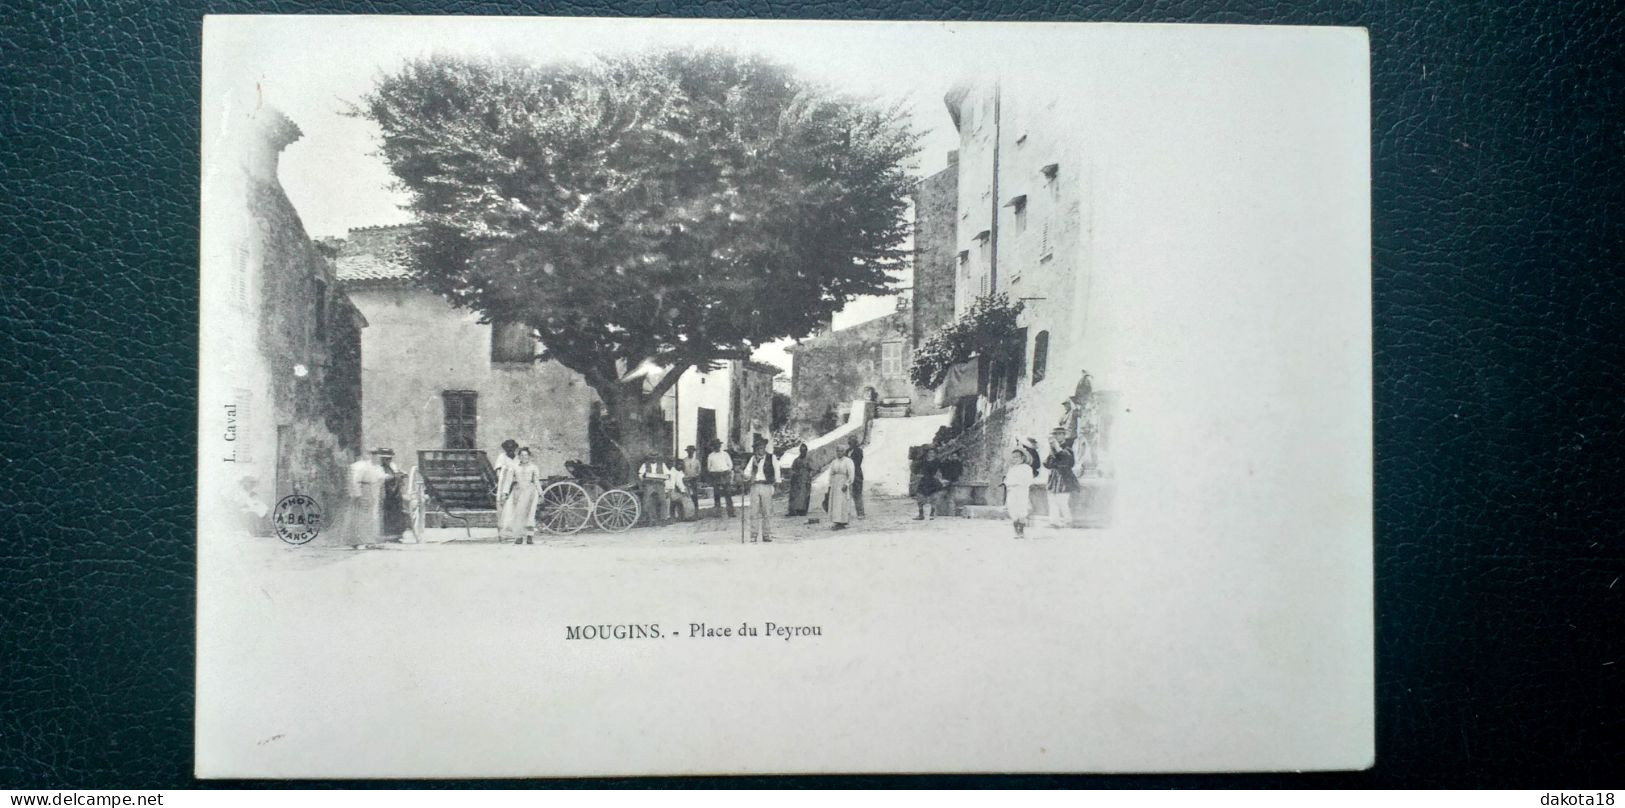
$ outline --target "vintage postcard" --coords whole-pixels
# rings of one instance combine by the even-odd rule
[[[1372,461],[1368,44],[1364,30],[1284,27],[476,18],[225,16],[204,21],[196,765],[199,777],[513,777],[767,773],[1161,772],[1360,769],[1373,763]]]

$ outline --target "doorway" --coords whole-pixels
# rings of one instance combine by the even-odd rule
[[[717,436],[717,418],[715,409],[701,407],[697,409],[696,422],[696,446],[703,452],[707,452],[711,443]]]

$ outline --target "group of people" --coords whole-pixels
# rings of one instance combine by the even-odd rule
[[[836,457],[829,465],[829,485],[824,505],[832,523],[832,530],[845,530],[855,514],[857,518],[864,518],[864,499],[863,452],[858,439],[855,435],[846,446],[837,446]]]
[[[669,460],[658,454],[647,455],[638,470],[638,475],[645,525],[656,525],[679,519],[690,520],[698,518],[701,483],[711,487],[716,516],[721,516],[724,505],[730,518],[736,514],[733,494],[735,469],[734,456],[723,448],[720,441],[711,441],[703,458],[695,446],[687,447],[685,458]],[[543,480],[540,468],[534,463],[531,449],[510,439],[504,441],[493,465],[497,480],[498,538],[518,544],[534,544],[535,514]],[[777,469],[770,464],[760,464],[772,482]],[[757,455],[764,454],[765,441],[758,441]],[[754,497],[757,493],[753,484],[746,495]]]
[[[782,481],[787,486],[787,517],[806,517],[810,510],[812,484],[815,472],[809,459],[809,446],[800,443],[787,473],[782,474],[766,438],[755,439],[752,453],[740,466],[732,453],[724,450],[720,441],[712,440],[702,460],[697,447],[686,447],[686,457],[668,466],[660,457],[649,457],[638,472],[643,488],[645,509],[661,520],[680,518],[691,520],[699,518],[699,484],[702,480],[712,491],[713,518],[736,517],[734,490],[741,487],[750,513],[750,541],[772,542],[772,499]],[[824,503],[834,530],[846,529],[853,516],[863,517],[863,452],[855,437],[846,445],[839,447],[830,468],[830,487]],[[680,517],[685,496],[692,509]]]
[[[781,481],[781,472],[766,439],[757,437],[752,452],[741,466],[718,439],[710,442],[702,454],[697,446],[686,446],[685,457],[672,459],[653,453],[645,457],[637,472],[645,525],[659,525],[676,520],[698,520],[701,484],[711,488],[714,518],[736,517],[735,488],[740,487],[750,513],[751,541],[772,542],[772,499]],[[534,545],[535,515],[543,480],[530,448],[507,439],[493,464],[497,477],[498,539]],[[863,449],[855,436],[847,444],[838,446],[829,468],[829,488],[822,504],[835,530],[846,530],[853,518],[864,518]],[[803,442],[782,481],[787,484],[789,518],[809,516],[814,470],[809,459],[809,447]]]
[[[1032,489],[1038,480],[1040,467],[1049,469],[1047,488],[1051,522],[1055,526],[1070,526],[1072,519],[1070,505],[1071,495],[1081,487],[1074,471],[1075,456],[1061,435],[1051,435],[1048,455],[1041,462],[1036,441],[1031,439],[1013,449],[1004,481],[1006,509],[1018,539],[1024,537],[1026,528],[1032,520]]]
[[[649,524],[663,524],[672,520],[692,521],[699,518],[701,485],[710,487],[713,504],[713,517],[721,518],[725,506],[728,518],[736,515],[734,493],[736,469],[735,454],[725,449],[720,440],[711,440],[703,453],[694,445],[686,446],[684,458],[669,459],[657,453],[647,454],[638,470],[643,509]],[[765,441],[758,438],[753,456],[762,453]]]
[[[348,472],[348,501],[339,514],[340,523],[337,534],[353,547],[368,547],[380,541],[400,542],[412,526],[407,501],[407,475],[395,469],[393,449],[377,448],[350,465]]]
[[[833,530],[845,530],[854,516],[864,518],[864,481],[863,464],[864,454],[858,439],[855,435],[844,445],[837,445],[835,458],[829,465],[829,485],[822,507],[830,517]],[[789,489],[787,516],[794,517],[810,515],[811,491],[815,471],[810,464],[808,444],[802,443],[797,446],[797,455],[792,462],[788,477]],[[816,520],[809,519],[809,525]]]
[[[534,545],[535,515],[541,489],[542,478],[539,467],[534,464],[530,448],[520,446],[515,440],[509,439],[501,443],[502,452],[493,464],[497,475],[498,535],[501,541],[511,540],[516,544]]]

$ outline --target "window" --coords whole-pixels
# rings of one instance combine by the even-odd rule
[[[491,362],[496,363],[533,363],[536,355],[534,332],[527,324],[520,322],[497,321],[491,324]]]
[[[886,378],[901,378],[904,374],[904,345],[900,342],[886,342],[881,345],[881,368],[882,376]]]
[[[1011,340],[1013,349],[1014,361],[1001,362],[1001,366],[998,370],[998,375],[1003,387],[1002,394],[1003,398],[1007,400],[1014,399],[1019,391],[1019,382],[1025,370],[1025,366],[1022,360],[1027,342],[1027,328],[1020,328]]]
[[[1032,369],[1031,373],[1032,383],[1035,385],[1044,380],[1047,370],[1047,358],[1049,335],[1047,331],[1041,331],[1035,338],[1033,346]]]
[[[475,449],[477,445],[477,424],[478,418],[477,401],[478,395],[476,391],[456,390],[449,390],[442,393],[444,410],[444,448],[448,450],[468,450]]]
[[[1019,234],[1025,231],[1027,222],[1027,195],[1017,195],[1006,206],[1012,208],[1014,233]]]
[[[1042,225],[1039,241],[1039,261],[1047,261],[1053,257],[1053,245],[1051,235],[1051,222],[1047,217]]]

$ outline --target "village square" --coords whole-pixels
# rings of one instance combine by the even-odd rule
[[[233,334],[204,336],[204,362],[220,361],[230,382],[205,391],[205,433],[215,427],[241,531],[303,554],[459,548],[511,556],[553,550],[756,544],[835,546],[945,534],[988,541],[1080,539],[1109,525],[1114,486],[1109,433],[1118,406],[1095,313],[1110,302],[1089,260],[1089,168],[1065,107],[1036,80],[960,79],[928,88],[935,101],[907,108],[832,90],[767,57],[721,50],[668,49],[583,63],[501,62],[450,56],[420,57],[380,73],[347,114],[366,123],[408,220],[312,236],[278,174],[285,153],[305,136],[299,119],[267,104],[242,129],[241,226],[205,258],[224,262]],[[925,130],[952,147],[926,155]]]

